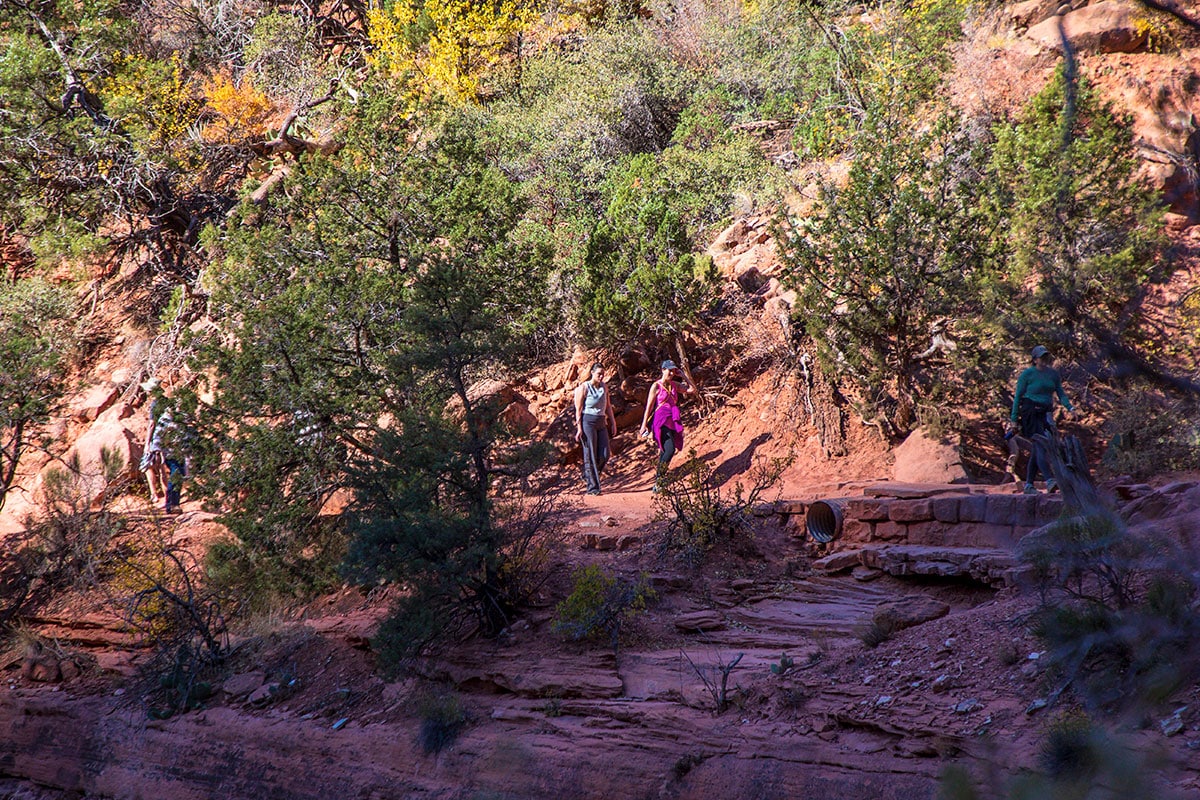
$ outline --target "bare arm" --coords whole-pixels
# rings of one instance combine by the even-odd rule
[[[576,436],[577,440],[582,440],[583,436],[582,421],[582,413],[584,402],[584,395],[585,387],[581,383],[574,392],[574,402],[576,429]]]
[[[647,431],[650,419],[659,385],[659,381],[655,381],[650,388],[648,394],[641,429],[643,433]]]
[[[604,388],[604,393],[605,411],[611,435],[615,435],[617,430],[617,426],[615,417],[615,413],[611,401],[609,388],[606,382]]]

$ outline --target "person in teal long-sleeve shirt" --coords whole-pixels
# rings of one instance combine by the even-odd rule
[[[1038,434],[1043,433],[1052,427],[1051,416],[1055,395],[1070,414],[1074,409],[1063,388],[1061,378],[1057,370],[1053,368],[1053,357],[1044,346],[1038,345],[1031,352],[1033,365],[1023,370],[1018,379],[1010,420],[1010,430],[1015,430],[1019,422],[1021,435],[1029,439]],[[1028,494],[1038,493],[1034,483],[1039,473],[1047,476],[1047,489],[1052,492],[1056,488],[1053,477],[1047,474],[1037,458],[1037,451],[1034,447],[1029,460],[1024,491]]]

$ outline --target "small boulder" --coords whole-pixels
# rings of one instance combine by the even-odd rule
[[[39,642],[35,642],[27,646],[21,666],[21,674],[24,679],[36,682],[56,683],[62,680],[62,672],[60,662],[56,655],[47,649]]]
[[[1069,43],[1080,53],[1126,53],[1139,51],[1147,42],[1148,30],[1145,25],[1139,25],[1139,12],[1133,5],[1125,0],[1104,0],[1100,2],[1069,11],[1061,17],[1062,31],[1060,35],[1059,18],[1048,19],[1029,28],[1026,35],[1044,48],[1051,50],[1062,50],[1062,35],[1066,36]]]
[[[635,375],[652,366],[651,359],[641,346],[631,346],[622,350],[617,359],[618,365],[623,375]],[[623,390],[626,384],[621,384]]]
[[[1061,0],[1025,0],[1027,1],[1014,4],[1005,9],[1005,13],[1011,24],[1019,28],[1026,28],[1041,22],[1055,15]]]
[[[929,597],[913,595],[894,601],[886,602],[877,607],[873,616],[873,621],[880,626],[890,627],[893,631],[911,627],[946,616],[950,609],[948,604]]]
[[[67,659],[59,663],[62,682],[69,682],[74,680],[79,677],[82,672],[80,665],[75,660]]]
[[[514,402],[504,408],[499,417],[509,430],[519,435],[529,434],[537,425],[538,421],[529,409],[528,403]]]
[[[467,399],[474,404],[487,403],[497,408],[502,408],[514,402],[528,402],[510,386],[503,381],[492,379],[485,379],[477,382],[467,389]]]
[[[265,680],[265,673],[256,671],[233,675],[222,684],[222,691],[233,698],[249,696],[262,686]]]
[[[858,567],[861,563],[861,551],[856,550],[833,553],[813,561],[811,566],[814,571],[830,574],[841,572]]]
[[[492,424],[499,418],[504,410],[515,403],[528,406],[528,399],[519,394],[513,387],[502,381],[494,379],[485,379],[472,384],[467,390],[467,399],[471,404],[476,414],[487,424]],[[460,397],[454,396],[446,403],[445,410],[450,417],[461,422],[464,418],[464,407]]]
[[[1165,737],[1170,737],[1177,735],[1183,731],[1185,727],[1181,717],[1181,712],[1177,712],[1169,718],[1160,721],[1160,729]]]
[[[947,484],[966,483],[968,479],[957,442],[953,441],[942,441],[930,435],[922,428],[911,433],[894,451],[894,480],[903,483]]]
[[[852,569],[851,575],[856,581],[863,582],[868,582],[876,580],[884,574],[881,570],[871,568],[860,564]]]
[[[745,293],[757,293],[767,282],[767,278],[762,274],[758,264],[758,254],[751,250],[731,263],[730,270],[733,278]]]
[[[957,703],[953,708],[953,712],[957,714],[969,714],[981,710],[984,706],[978,699],[970,698]]]
[[[717,235],[709,249],[710,254],[716,256],[733,250],[743,245],[751,230],[744,220],[739,219]]]
[[[675,627],[682,632],[703,632],[721,630],[725,629],[728,625],[716,610],[702,610],[681,615],[675,619]]]
[[[95,421],[101,414],[114,404],[121,394],[120,387],[109,384],[105,384],[92,387],[70,402],[70,413],[77,421],[86,423]]]
[[[282,690],[281,684],[277,682],[272,682],[261,685],[248,696],[247,702],[252,705],[260,706],[269,704]]]

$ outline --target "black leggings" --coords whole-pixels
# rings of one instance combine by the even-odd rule
[[[665,475],[670,462],[676,452],[675,431],[665,427],[660,430],[660,436],[661,446],[659,460],[656,472],[656,484],[660,483]]]
[[[1039,462],[1037,444],[1034,444],[1031,450],[1027,467],[1026,480],[1026,484],[1033,484],[1036,480],[1039,474],[1046,474]]]
[[[675,436],[676,434],[674,430],[663,427],[660,433],[661,446],[659,462],[661,468],[665,469],[673,457],[676,452]]]

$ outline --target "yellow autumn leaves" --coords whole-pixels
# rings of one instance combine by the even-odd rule
[[[481,3],[468,0],[402,0],[387,8],[375,7],[368,12],[369,39],[373,47],[371,58],[376,66],[391,76],[410,84],[414,98],[440,93],[457,102],[475,102],[487,91],[486,80],[504,63],[518,60],[522,36],[540,17],[533,0],[499,0]]]
[[[203,91],[207,107],[216,117],[203,128],[203,137],[208,143],[260,137],[264,135],[267,123],[273,112],[273,107],[269,98],[255,87],[249,73],[236,82],[228,69],[216,73],[203,82]]]
[[[141,56],[125,55],[115,60],[113,73],[98,87],[106,112],[143,150],[182,157],[184,151],[198,139],[207,144],[242,142],[263,137],[276,109],[270,98],[256,88],[249,73],[236,80],[228,67],[203,78],[187,77],[177,58],[154,60]]]

